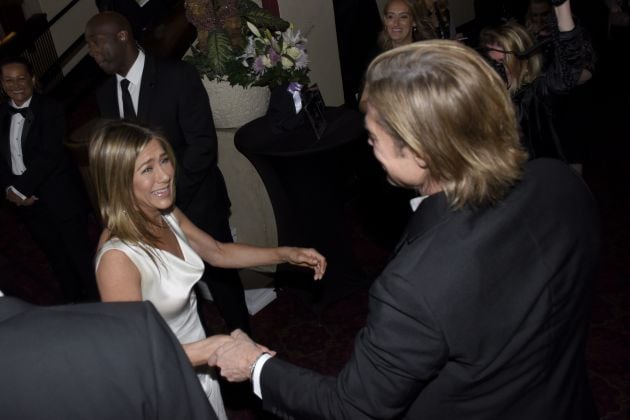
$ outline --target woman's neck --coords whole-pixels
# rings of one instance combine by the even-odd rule
[[[158,211],[156,214],[152,214],[148,219],[149,219],[149,229],[155,233],[156,234],[157,234],[168,227],[165,220],[164,219],[162,213]]]

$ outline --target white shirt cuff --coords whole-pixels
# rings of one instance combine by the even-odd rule
[[[10,186],[6,189],[11,191],[23,200],[25,200],[28,198],[25,196],[12,186]]]
[[[253,391],[258,397],[262,399],[262,393],[261,389],[260,378],[263,366],[269,359],[273,357],[269,354],[262,354],[255,364],[254,370],[252,376]]]

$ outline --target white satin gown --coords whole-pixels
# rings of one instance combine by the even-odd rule
[[[172,213],[162,216],[176,237],[184,258],[184,260],[166,251],[155,249],[157,266],[144,251],[137,246],[126,244],[116,238],[111,239],[104,244],[98,252],[96,258],[97,269],[101,258],[106,252],[114,249],[124,252],[138,269],[141,275],[141,289],[143,300],[151,301],[182,344],[197,341],[205,338],[205,334],[197,312],[196,294],[192,291],[193,287],[203,274],[204,266],[202,259],[190,246],[175,216]],[[208,368],[208,373],[199,373],[198,377],[207,396],[219,419],[227,420],[215,369]]]

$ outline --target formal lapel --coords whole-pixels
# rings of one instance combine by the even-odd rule
[[[109,77],[104,83],[98,94],[99,109],[102,118],[115,119],[120,119],[120,112],[118,104],[118,97],[116,75]]]
[[[441,192],[432,195],[423,200],[412,216],[405,230],[401,239],[395,248],[392,254],[392,258],[397,254],[402,247],[418,238],[434,227],[446,221],[453,212],[449,210],[448,202],[445,193]]]
[[[138,121],[149,121],[151,104],[152,104],[155,87],[157,83],[157,67],[155,59],[148,55],[145,58],[145,62],[141,81],[141,85],[138,103]]]
[[[118,83],[115,75],[110,78],[108,82],[110,86],[106,91],[107,92],[107,101],[108,111],[110,114],[108,117],[117,119],[120,118],[121,113],[120,112],[118,100]]]
[[[31,127],[35,124],[35,119],[37,118],[37,114],[39,114],[39,99],[36,94],[35,94],[31,100],[31,104],[29,106],[28,114],[24,120],[24,126],[22,129],[22,152],[26,149],[28,141],[30,140],[29,136],[28,136],[31,131]]]
[[[37,94],[34,94],[30,102],[28,115],[25,118],[22,131],[21,142],[23,154],[24,154],[29,144],[30,139],[29,134],[37,117],[39,109],[40,103]]]

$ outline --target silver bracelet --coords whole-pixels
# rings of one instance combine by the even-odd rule
[[[249,376],[250,380],[254,379],[253,378],[253,374],[257,363],[263,355],[268,355],[271,353],[267,352],[262,352],[262,353],[258,355],[256,359],[251,363],[250,367]]]

